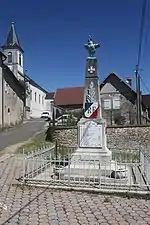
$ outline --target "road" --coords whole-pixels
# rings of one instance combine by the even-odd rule
[[[44,127],[45,123],[46,122],[40,119],[33,119],[35,120],[30,120],[25,122],[18,127],[10,130],[9,131],[1,132],[0,135],[0,149],[2,149],[8,146],[18,143],[23,142],[27,140],[32,137],[32,136],[38,132]]]

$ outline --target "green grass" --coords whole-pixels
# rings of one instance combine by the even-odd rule
[[[24,151],[25,155],[26,153],[40,149],[42,149],[44,147],[49,146],[54,144],[45,140],[46,136],[46,132],[45,131],[37,134],[26,143],[22,145],[22,146],[17,149],[16,153],[23,153],[23,149]]]
[[[118,162],[125,162],[134,163],[139,162],[140,158],[139,153],[139,151],[134,151],[130,150],[132,151],[112,151],[112,156],[113,160],[116,160]]]

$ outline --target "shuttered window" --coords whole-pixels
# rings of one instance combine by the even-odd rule
[[[113,100],[113,109],[120,109],[120,97],[114,97]]]
[[[104,109],[111,109],[111,99],[104,99]]]

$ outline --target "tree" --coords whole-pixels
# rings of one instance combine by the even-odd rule
[[[24,88],[25,88],[26,92],[26,96],[27,98],[30,94],[29,86],[27,82],[23,82],[25,81],[20,79],[19,81]]]

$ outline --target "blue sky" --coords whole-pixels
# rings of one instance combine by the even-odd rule
[[[134,70],[137,60],[141,11],[142,0],[97,0],[93,1],[77,0],[48,0],[40,1],[30,0],[22,1],[18,0],[14,1],[7,0],[1,2],[0,25],[0,41],[1,45],[4,43],[9,30],[11,21],[15,22],[16,27],[19,38],[25,52],[25,67],[28,71],[28,75],[45,88],[50,91],[63,87],[79,86],[84,84],[85,70],[85,62],[87,53],[83,46],[87,41],[89,33],[92,34],[96,42],[99,42],[101,46],[96,55],[99,61],[99,77],[101,81],[111,72],[115,72],[123,78],[130,76],[134,79]],[[145,45],[140,67],[144,71],[141,71],[141,75],[147,86],[150,86],[150,34],[149,34]],[[147,30],[150,29],[150,2],[147,1],[146,28],[145,27],[144,39],[146,36]],[[143,91],[147,90],[142,86]]]

